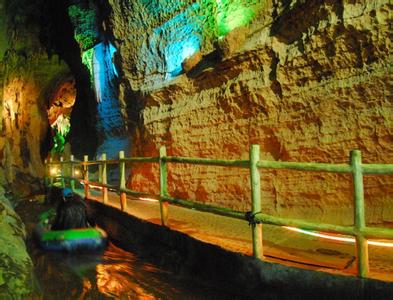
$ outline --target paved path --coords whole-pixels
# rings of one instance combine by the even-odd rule
[[[265,260],[291,266],[347,275],[356,274],[355,245],[351,243],[328,240],[292,231],[279,226],[263,225],[263,240]],[[252,255],[251,229],[247,222],[240,220],[170,205],[169,210],[169,228],[186,234],[204,242],[214,244],[231,251],[242,253],[246,255]],[[369,245],[370,263],[370,277],[393,282],[393,248],[379,247]],[[159,206],[158,202],[142,200],[127,196],[127,213],[141,219],[157,224],[161,224]],[[109,192],[109,205],[120,208],[120,196],[113,192]],[[99,191],[91,190],[91,199],[102,202]],[[81,190],[77,192],[82,194]]]

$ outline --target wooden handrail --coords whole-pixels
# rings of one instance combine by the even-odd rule
[[[184,157],[167,156],[165,147],[160,147],[159,157],[125,157],[123,152],[119,152],[119,159],[113,159],[107,160],[104,154],[99,161],[89,160],[86,155],[83,161],[75,161],[72,156],[69,161],[52,162],[52,159],[45,161],[47,175],[44,181],[51,186],[55,178],[83,181],[86,196],[89,197],[89,185],[102,186],[103,194],[103,202],[107,203],[107,189],[112,189],[120,192],[121,206],[122,210],[126,210],[126,194],[138,197],[148,197],[157,199],[160,204],[161,217],[162,225],[167,226],[168,222],[168,203],[196,210],[243,220],[251,221],[253,233],[253,248],[254,256],[263,259],[263,253],[261,223],[282,226],[300,227],[307,230],[328,232],[353,236],[356,240],[357,254],[358,276],[363,277],[368,277],[369,268],[367,238],[386,239],[393,239],[393,229],[366,226],[365,215],[363,179],[363,174],[393,174],[393,164],[363,164],[361,160],[361,153],[357,150],[351,151],[350,163],[345,164],[301,162],[265,161],[259,159],[259,145],[251,145],[249,160],[231,160]],[[318,172],[347,173],[353,174],[355,219],[353,226],[346,226],[306,221],[307,220],[278,217],[266,214],[261,211],[260,174],[260,169],[279,169]],[[186,199],[179,199],[170,196],[167,189],[167,163],[177,163],[201,165],[246,168],[250,169],[252,200],[252,212],[248,213],[201,203]],[[159,163],[160,193],[156,195],[136,191],[126,188],[125,166],[131,163]],[[120,185],[107,184],[106,169],[107,164],[119,164]],[[71,164],[73,170],[74,165],[82,165],[84,172],[83,180],[72,176],[68,177],[64,175],[63,168],[64,164]],[[99,165],[99,182],[89,182],[88,167],[92,165]],[[52,165],[61,167],[60,175],[51,176],[51,169]]]

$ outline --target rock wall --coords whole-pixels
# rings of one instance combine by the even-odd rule
[[[33,286],[33,264],[29,255],[28,255],[24,241],[26,238],[25,228],[20,218],[13,209],[10,203],[4,195],[4,189],[0,187],[0,266],[0,299],[24,299],[32,292]]]
[[[299,1],[269,1],[252,8],[254,13],[251,21],[235,28],[220,37],[215,30],[212,34],[205,34],[205,27],[198,33],[201,61],[187,73],[171,74],[167,58],[171,44],[185,38],[184,30],[189,29],[188,37],[198,31],[188,27],[196,15],[203,19],[203,13],[188,2],[167,1],[166,11],[149,1],[110,1],[113,10],[110,22],[119,52],[118,62],[123,70],[122,96],[128,107],[131,125],[134,129],[132,153],[137,156],[157,156],[159,145],[165,144],[169,155],[234,159],[247,159],[249,145],[260,144],[262,159],[269,160],[339,163],[349,162],[349,150],[360,149],[365,163],[393,163],[393,129],[391,26],[392,6],[389,0]],[[274,214],[347,224],[353,223],[352,181],[349,175],[262,170],[262,191],[263,211]],[[247,170],[181,165],[170,165],[169,170],[169,188],[172,195],[244,210],[250,210],[250,190]],[[372,223],[393,222],[393,185],[390,176],[365,176],[365,192],[367,221]],[[157,192],[158,173],[155,165],[135,165],[128,183],[133,189]]]
[[[9,186],[17,196],[25,196],[32,193],[44,174],[43,161],[50,149],[51,138],[47,110],[54,99],[50,99],[59,83],[72,76],[70,68],[60,57],[66,56],[55,48],[60,42],[53,39],[54,35],[63,35],[59,39],[66,40],[67,36],[56,27],[52,20],[48,20],[46,7],[42,1],[31,2],[23,0],[14,1],[2,0],[1,5],[1,11],[2,27],[0,31],[1,39],[6,41],[0,52],[1,63],[0,70],[0,184]],[[62,51],[70,53],[73,52],[62,47]],[[54,54],[58,51],[62,55]],[[69,33],[72,38],[71,29]]]
[[[22,1],[6,1],[0,0],[0,7],[0,118],[0,285],[0,299],[24,299],[32,292],[33,284],[33,264],[27,252],[25,243],[26,235],[24,225],[5,196],[5,187],[17,200],[21,197],[30,195],[40,188],[39,182],[44,173],[43,158],[41,154],[42,146],[48,130],[48,117],[46,113],[47,105],[45,95],[54,80],[68,72],[68,67],[55,56],[49,57],[39,40],[38,24],[32,21],[32,11],[26,10],[26,3]]]
[[[23,2],[18,3],[6,1],[2,1],[2,17],[4,21],[1,40],[7,40],[7,46],[0,58],[2,62],[0,68],[0,158],[1,164],[0,183],[10,185],[15,193],[19,195],[27,195],[31,187],[24,185],[36,183],[34,178],[42,177],[44,173],[43,160],[41,149],[48,132],[48,117],[46,111],[48,107],[46,93],[57,79],[69,73],[69,69],[65,63],[59,60],[57,55],[49,56],[39,40],[39,24],[34,20],[33,7],[27,8]]]

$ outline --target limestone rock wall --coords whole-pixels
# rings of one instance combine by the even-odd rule
[[[31,193],[29,184],[34,184],[44,175],[43,158],[41,154],[42,146],[48,132],[49,121],[46,111],[49,105],[46,101],[47,92],[58,78],[64,76],[70,72],[68,66],[55,55],[49,56],[40,40],[40,29],[38,21],[34,19],[37,13],[34,9],[40,9],[32,5],[28,7],[24,1],[1,1],[0,11],[3,22],[2,30],[0,30],[1,40],[7,41],[0,54],[1,63],[0,68],[0,160],[1,164],[0,173],[0,185],[10,185],[16,195],[25,195]]]
[[[173,30],[181,33],[194,16],[202,13],[187,2],[181,7],[175,5],[179,1],[168,1],[168,9],[154,15],[149,10],[153,5],[152,1],[109,1],[112,6],[111,25],[119,52],[117,61],[123,71],[122,96],[128,107],[131,125],[134,129],[132,153],[137,156],[157,156],[159,144],[167,145],[168,155],[234,159],[247,159],[249,145],[260,144],[262,160],[348,163],[350,149],[361,149],[365,163],[393,163],[392,43],[392,5],[389,0],[299,1],[277,1],[271,0],[253,8],[253,19],[220,36],[216,31],[198,36],[202,40],[198,49],[203,57],[199,64],[187,73],[170,74],[166,55],[169,43],[185,38],[167,32]],[[312,220],[349,224],[353,222],[352,180],[346,175],[266,170],[262,172],[263,211],[283,216],[302,217]],[[250,210],[250,190],[247,170],[181,165],[170,165],[169,170],[169,188],[172,195],[242,210]],[[393,182],[390,176],[365,176],[366,215],[369,223],[393,222]],[[158,173],[155,165],[134,165],[128,183],[133,189],[158,192]],[[173,20],[173,27],[167,24]]]
[[[0,250],[0,299],[20,299],[25,298],[32,292],[33,286],[33,264],[30,257],[27,252],[25,243],[26,235],[25,228],[19,216],[16,214],[8,200],[4,196],[4,189],[0,187],[0,241],[1,245]]]

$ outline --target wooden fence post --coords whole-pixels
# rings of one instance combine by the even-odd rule
[[[52,157],[50,157],[49,162],[49,182],[50,186],[53,186],[54,178],[53,180],[52,171],[52,164],[53,160]]]
[[[119,160],[120,160],[119,164],[120,180],[120,184],[119,188],[120,192],[120,198],[121,210],[124,211],[126,210],[127,206],[126,198],[126,194],[124,191],[125,187],[126,188],[125,169],[125,161],[123,160],[125,157],[124,151],[120,151],[119,154]]]
[[[98,160],[97,158],[98,164],[98,182],[101,183],[102,183],[102,163],[100,162],[102,159],[102,154],[101,156]]]
[[[50,177],[49,173],[50,171],[48,161],[46,158],[44,161],[45,168],[44,168],[45,170],[45,174],[44,181],[45,189],[49,184],[49,175]]]
[[[160,205],[161,221],[163,226],[168,226],[168,202],[164,201],[163,197],[168,195],[167,194],[167,169],[166,162],[162,159],[166,157],[166,148],[164,145],[160,147],[159,152],[159,160],[160,182]]]
[[[107,167],[106,160],[107,158],[106,153],[103,153],[101,157],[102,163],[102,182],[105,186],[107,183]],[[108,201],[108,188],[104,186],[102,188],[103,203],[106,204]]]
[[[257,164],[260,158],[260,145],[250,145],[250,176],[252,204],[252,214],[254,215],[261,212],[261,196],[260,189],[261,189],[259,168],[258,170]],[[263,249],[262,228],[262,224],[257,224],[253,223],[252,226],[253,253],[253,257],[261,259],[263,258]]]
[[[70,173],[71,177],[70,184],[71,189],[74,193],[75,189],[75,178],[74,180],[75,174],[75,170],[74,159],[74,155],[70,155]]]
[[[84,155],[84,160],[85,164],[83,166],[84,175],[83,173],[84,183],[84,188],[85,198],[89,198],[90,197],[89,186],[89,178],[88,163],[87,165],[88,159],[88,155]]]
[[[60,157],[60,168],[61,184],[62,188],[65,188],[64,171],[64,165],[63,161],[64,161],[63,157]]]
[[[353,179],[354,191],[354,202],[355,211],[354,215],[355,219],[354,221],[356,230],[356,238],[357,260],[358,276],[363,278],[367,278],[369,271],[368,248],[367,240],[361,231],[365,228],[365,214],[364,195],[363,178],[362,163],[361,152],[358,150],[354,150],[350,152],[351,158],[351,162]]]

